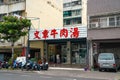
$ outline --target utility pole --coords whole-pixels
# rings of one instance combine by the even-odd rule
[[[30,29],[30,25],[28,28],[28,34],[27,45],[26,58],[26,62],[28,59],[28,55],[30,52],[30,43],[29,39],[30,33],[29,35]]]

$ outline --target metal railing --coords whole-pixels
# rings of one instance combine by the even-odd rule
[[[17,3],[24,2],[26,0],[17,0],[11,1],[13,0],[10,0],[6,1],[0,2],[0,5],[5,5]]]

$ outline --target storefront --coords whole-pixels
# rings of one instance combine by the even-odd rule
[[[88,31],[88,33],[89,47],[90,45],[89,49],[90,47],[89,52],[91,59],[90,57],[91,61],[90,59],[91,62],[90,65],[96,67],[94,68],[98,68],[98,55],[101,53],[113,53],[119,56],[120,56],[120,34],[119,36],[120,32],[120,28],[119,27],[115,27],[111,28],[113,27],[110,27],[106,28],[93,29],[89,29]]]
[[[60,64],[58,65],[62,64],[63,66],[63,64],[76,65],[74,64],[81,65],[86,65],[87,63],[88,54],[87,53],[87,44],[86,39],[87,35],[87,31],[86,27],[80,27],[82,26],[78,27],[80,26],[76,27],[71,27],[60,29],[53,29],[45,30],[47,29],[43,30],[31,30],[30,33],[30,39],[31,43],[32,41],[36,42],[35,41],[39,42],[39,41],[41,42],[42,40],[43,44],[43,48],[40,50],[43,50],[43,54],[40,54],[46,57],[46,58],[50,65],[51,64]]]

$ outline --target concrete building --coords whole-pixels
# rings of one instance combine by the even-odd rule
[[[84,67],[87,63],[87,57],[88,59],[87,52],[87,45],[86,41],[87,35],[87,15],[86,10],[87,4],[86,6],[87,0],[63,0],[63,21],[64,23],[63,28],[52,28],[40,30],[37,31],[33,30],[33,31],[31,30],[30,36],[30,40],[33,41],[44,41],[43,46],[44,44],[44,55],[47,59],[50,65],[52,66],[56,66],[73,67]],[[36,44],[35,46],[38,45],[40,44]]]
[[[87,15],[86,11],[87,5],[86,6],[87,0],[63,0],[63,27],[65,28],[61,29],[58,29],[59,32],[60,30],[60,34],[63,29],[67,31],[68,31],[68,36],[63,38],[62,38],[58,36],[56,39],[52,39],[46,40],[46,44],[47,48],[44,50],[48,51],[45,53],[47,53],[48,61],[52,64],[56,66],[60,66],[75,67],[82,67],[86,65],[87,61],[86,62],[87,54],[87,47],[86,43],[87,31],[87,20],[86,13]],[[77,32],[78,30],[78,37],[76,38],[74,37],[70,37],[71,34],[69,34],[73,32],[71,31],[75,32],[73,31]],[[59,64],[57,64],[57,55],[59,55],[60,60]]]
[[[63,0],[63,15],[64,27],[68,27],[73,26],[71,27],[76,26],[81,26],[85,25],[86,27],[87,23],[87,0]]]
[[[21,16],[26,17],[31,20],[31,21],[33,25],[31,26],[29,38],[30,42],[30,53],[29,57],[31,58],[35,58],[39,59],[45,57],[47,60],[51,65],[71,67],[84,67],[88,63],[87,44],[87,11],[86,13],[87,7],[87,0],[65,0],[64,4],[62,1],[63,0],[42,0],[34,1],[34,4],[33,1],[34,0],[1,0],[2,3],[0,7],[1,16],[6,15],[13,14],[11,15],[16,14]],[[19,50],[23,47],[27,47],[27,37],[26,37],[20,40],[20,42],[21,46],[19,46]],[[9,49],[5,46],[8,46],[7,42],[5,42],[6,45],[3,45],[7,48],[5,49]],[[6,53],[4,49],[4,53],[2,49],[1,54]],[[15,47],[17,48],[18,42],[17,42]],[[11,49],[10,48],[8,52],[10,53]],[[63,11],[63,5],[64,7],[64,14]],[[67,5],[71,5],[69,6],[67,8]],[[6,9],[4,13],[4,8]],[[63,26],[63,22],[64,20],[64,25]],[[3,49],[3,46],[0,48]],[[6,1],[7,1],[7,5],[6,2]],[[23,50],[19,51],[20,52]]]
[[[63,11],[62,0],[43,0],[35,1],[33,5],[33,0],[26,0],[26,15],[29,19],[29,17],[33,17],[33,20],[31,20],[33,24],[32,28],[30,29],[34,31],[39,30],[37,31],[46,29],[61,28],[63,25],[63,15],[62,17],[63,12],[61,11]],[[38,58],[42,58],[44,57],[46,53],[45,48],[45,40],[30,40],[30,46],[31,50],[30,51],[31,57],[35,57],[36,56]],[[39,20],[34,20],[34,18],[39,18]],[[36,28],[33,28],[34,27]]]
[[[120,4],[119,6],[120,0],[88,0],[88,11],[87,9],[88,13],[88,39],[90,43],[90,52],[89,50],[91,59],[90,65],[92,66],[97,64],[97,55],[102,52],[111,52],[119,55],[120,57]]]
[[[31,29],[44,29],[51,28],[62,27],[63,23],[63,21],[61,20],[63,20],[62,16],[63,12],[62,11],[62,0],[40,0],[34,1],[34,2],[33,4],[33,0],[0,0],[0,21],[2,18],[2,16],[7,15],[15,15],[19,16],[26,17],[31,20],[32,24]],[[32,55],[29,56],[31,57],[35,57],[36,55],[36,57],[43,55],[44,51],[43,46],[43,41],[31,41],[30,44],[30,49],[31,47],[30,51]],[[8,42],[1,39],[0,44],[0,53],[1,59],[4,59],[9,56],[10,59],[11,55],[11,44]],[[26,49],[27,45],[27,37],[24,37],[19,40],[19,41],[15,43],[15,52],[20,53],[22,52],[22,48],[25,47]]]
[[[25,8],[26,4],[25,6],[25,0],[0,0],[0,20],[2,20],[2,17],[6,15],[11,15],[16,14],[22,16],[26,15],[25,14]],[[12,52],[11,47],[11,43],[7,41],[5,41],[2,39],[0,39],[0,59],[3,60],[7,60],[8,61],[9,59],[12,55],[11,56]],[[22,51],[22,49],[25,45],[25,38],[23,37],[16,43],[15,44],[15,52],[16,54],[19,53],[19,55]]]

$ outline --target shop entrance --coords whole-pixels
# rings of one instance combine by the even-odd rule
[[[67,45],[65,44],[49,44],[48,47],[48,57],[49,63],[53,64],[52,63],[54,64],[55,63],[59,64],[62,63],[67,63]]]

